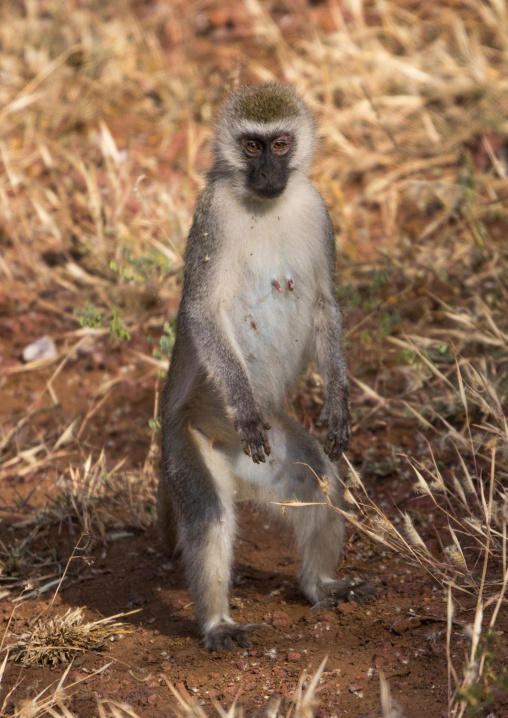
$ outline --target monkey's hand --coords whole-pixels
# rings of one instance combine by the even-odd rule
[[[332,461],[338,460],[343,452],[345,452],[349,447],[351,435],[351,421],[348,403],[347,399],[340,398],[337,402],[332,403],[326,402],[318,423],[318,426],[326,424],[328,429],[324,450]]]
[[[252,411],[243,416],[236,419],[233,426],[239,435],[243,451],[247,456],[251,456],[253,462],[257,464],[266,461],[265,455],[269,457],[271,450],[266,431],[271,428],[270,424],[265,421],[261,414],[257,409],[253,409]]]

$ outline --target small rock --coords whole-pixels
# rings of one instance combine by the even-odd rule
[[[393,645],[389,642],[385,642],[382,647],[377,650],[374,656],[374,667],[379,668],[390,663],[396,663],[401,654],[399,647]]]
[[[140,595],[135,592],[131,592],[128,597],[127,607],[139,606],[144,604],[145,602],[146,604],[146,598]]]
[[[49,336],[44,336],[24,348],[22,354],[23,360],[28,363],[33,361],[54,359],[59,355],[54,341]]]
[[[360,684],[352,684],[349,688],[349,692],[354,693],[356,693],[362,691],[364,687]]]
[[[436,655],[441,655],[446,653],[446,645],[441,643],[432,643],[430,646],[431,652]]]
[[[84,680],[87,678],[87,674],[77,671],[71,671],[69,675],[70,675],[71,680],[76,683]]]
[[[300,653],[293,651],[288,651],[287,658],[288,662],[296,662],[300,660],[301,658],[301,653]]]
[[[335,620],[336,616],[332,613],[329,611],[321,611],[316,618],[318,622],[331,623]]]
[[[273,614],[272,625],[275,627],[291,628],[293,625],[293,621],[288,614],[283,611],[275,611]]]

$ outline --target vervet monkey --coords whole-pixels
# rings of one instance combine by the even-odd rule
[[[162,399],[162,469],[158,497],[158,520],[165,543],[181,550],[199,624],[206,647],[213,650],[250,645],[248,635],[258,625],[239,625],[230,618],[228,600],[236,525],[235,497],[260,501],[279,516],[282,509],[272,503],[294,499],[322,504],[286,510],[286,519],[293,526],[301,559],[300,586],[312,604],[329,605],[351,599],[364,601],[373,597],[373,588],[365,583],[332,578],[343,546],[344,519],[329,507],[317,477],[325,482],[332,503],[341,507],[343,489],[332,464],[349,447],[350,435],[347,370],[341,345],[342,319],[334,291],[335,246],[333,229],[324,201],[306,177],[313,154],[315,123],[309,110],[293,89],[280,84],[249,86],[229,96],[219,116],[213,148],[214,162],[196,209],[185,252],[183,292],[177,319],[176,340]],[[329,426],[324,450],[313,436],[283,411],[285,398],[310,360],[316,360],[326,385],[326,399],[320,419]]]

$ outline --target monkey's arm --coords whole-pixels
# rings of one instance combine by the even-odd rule
[[[319,301],[323,310],[322,319],[318,327],[317,348],[317,361],[326,386],[326,398],[323,410],[320,417],[320,423],[329,426],[324,450],[332,460],[336,460],[349,446],[351,434],[349,403],[349,383],[347,373],[347,366],[342,347],[342,312],[336,300],[334,286],[335,254],[335,241],[333,228],[330,220],[327,216],[328,225],[327,230],[327,257],[329,269],[328,286]]]
[[[184,284],[178,322],[190,341],[201,369],[214,384],[232,418],[234,427],[239,437],[243,451],[253,459],[254,463],[265,462],[265,454],[270,455],[270,447],[266,432],[270,427],[263,417],[256,403],[243,360],[227,321],[221,310],[220,283],[215,271],[219,241],[212,208],[212,192],[205,190],[199,199],[193,224],[188,237],[185,259]]]
[[[271,428],[262,415],[255,401],[248,377],[232,340],[228,335],[226,322],[219,312],[215,313],[210,306],[206,317],[191,304],[182,307],[182,318],[201,366],[207,376],[213,383],[222,397],[233,420],[234,428],[239,436],[243,451],[256,463],[265,462],[265,455],[270,455],[270,447],[266,431]]]

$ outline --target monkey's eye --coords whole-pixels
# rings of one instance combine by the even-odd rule
[[[260,144],[258,142],[254,141],[251,141],[247,142],[246,147],[249,152],[254,153],[260,150],[261,148]]]
[[[289,136],[282,136],[273,141],[271,148],[275,155],[280,157],[286,155],[289,151],[291,147],[292,142],[292,138]]]

